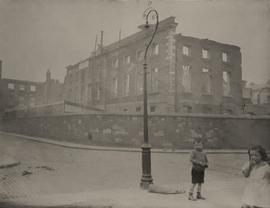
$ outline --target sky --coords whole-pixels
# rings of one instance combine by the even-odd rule
[[[66,73],[66,66],[76,63],[88,57],[95,47],[95,40],[100,31],[104,30],[104,45],[108,44],[118,40],[120,29],[122,38],[139,31],[138,26],[145,23],[143,13],[149,5],[158,11],[160,20],[174,15],[178,24],[177,33],[198,38],[206,38],[220,42],[240,46],[242,54],[242,78],[250,82],[265,83],[270,77],[270,0],[151,0],[34,0],[0,0],[0,58],[3,62],[3,78],[37,81],[45,81],[45,76],[47,69],[51,70],[53,78],[63,81]]]

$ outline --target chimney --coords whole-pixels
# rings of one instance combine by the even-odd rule
[[[0,60],[0,79],[2,79],[2,60]]]
[[[49,69],[48,69],[46,73],[46,81],[50,81],[51,79],[51,73]]]
[[[121,41],[121,28],[119,31],[119,41]]]
[[[103,35],[104,31],[101,31],[101,38],[100,42],[101,52],[102,54],[103,48]]]

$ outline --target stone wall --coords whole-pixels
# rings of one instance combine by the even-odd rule
[[[240,149],[249,147],[252,144],[262,144],[266,149],[270,150],[270,117],[244,117],[207,115],[151,115],[149,118],[149,137],[151,145],[155,148],[162,148],[183,149],[192,148],[192,138],[199,136],[204,138],[206,148]],[[71,142],[92,145],[123,146],[138,147],[142,144],[143,138],[143,118],[141,115],[101,114],[90,114],[86,115],[69,115],[57,116],[35,117],[30,117],[2,120],[0,127],[2,131],[12,132],[26,135],[42,137]]]

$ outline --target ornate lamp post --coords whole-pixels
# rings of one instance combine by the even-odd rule
[[[144,105],[144,115],[143,113],[144,121],[144,142],[141,147],[142,149],[142,176],[140,186],[144,189],[148,189],[149,185],[153,183],[153,180],[151,174],[151,145],[149,144],[148,131],[148,109],[147,104],[148,100],[147,95],[147,53],[157,31],[159,22],[158,18],[158,14],[156,10],[150,9],[151,10],[147,10],[146,17],[145,15],[146,21],[145,28],[148,29],[149,27],[148,20],[150,13],[154,13],[155,15],[156,23],[154,31],[150,40],[146,47],[145,53],[144,56],[143,73],[143,77],[144,85],[143,83],[144,95],[143,103]]]

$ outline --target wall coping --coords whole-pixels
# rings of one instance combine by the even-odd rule
[[[238,119],[257,120],[270,120],[270,116],[266,115],[265,116],[247,115],[233,115],[213,114],[206,114],[195,113],[191,114],[150,114],[147,116],[152,117],[174,117],[193,118],[197,118],[216,119]],[[17,117],[17,119],[26,118],[36,118],[55,117],[60,117],[79,116],[106,116],[114,116],[139,117],[143,117],[143,115],[138,113],[129,114],[127,113],[84,113],[86,114],[78,113],[72,113],[68,114],[64,114],[50,115],[37,116]]]

